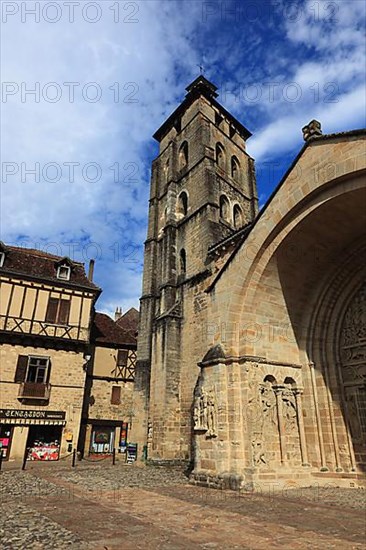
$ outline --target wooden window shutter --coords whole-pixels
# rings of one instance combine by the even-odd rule
[[[118,350],[117,361],[117,365],[121,367],[122,366],[127,366],[128,354],[128,350]]]
[[[119,386],[113,386],[112,389],[111,400],[111,404],[115,405],[119,405],[121,402],[121,387]]]
[[[28,363],[28,356],[23,355],[19,355],[18,358],[15,374],[14,381],[16,383],[21,383],[25,381],[26,374]]]
[[[48,363],[48,365],[46,377],[46,382],[48,385],[50,378],[51,364],[51,360],[49,358]]]
[[[68,324],[69,319],[70,305],[70,301],[61,299],[60,304],[60,306],[58,318],[58,322],[61,324]]]
[[[51,298],[50,296],[48,303],[45,321],[48,323],[56,323],[59,300],[56,298]]]

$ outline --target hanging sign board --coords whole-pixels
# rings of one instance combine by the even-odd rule
[[[137,444],[135,443],[128,443],[127,445],[127,449],[126,462],[130,464],[136,461],[137,459]]]

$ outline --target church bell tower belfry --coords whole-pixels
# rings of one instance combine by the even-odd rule
[[[148,458],[157,461],[188,460],[191,454],[191,421],[194,385],[197,378],[197,365],[207,349],[201,330],[205,322],[205,290],[212,276],[212,259],[208,253],[210,247],[235,233],[254,220],[257,213],[257,198],[253,159],[246,152],[246,141],[252,134],[217,102],[217,88],[202,75],[188,85],[185,99],[156,132],[153,137],[159,142],[159,153],[152,166],[147,239],[145,243],[144,266],[138,341],[138,358],[135,387],[135,415],[133,437],[141,444],[147,444]]]

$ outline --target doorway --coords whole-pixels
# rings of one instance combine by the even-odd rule
[[[27,443],[28,455],[27,460],[53,461],[59,459],[61,435],[62,433],[62,427],[55,425],[34,425],[29,427],[29,433]]]

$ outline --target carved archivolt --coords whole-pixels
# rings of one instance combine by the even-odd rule
[[[341,372],[344,385],[348,420],[352,437],[356,443],[362,443],[366,434],[366,283],[364,283],[355,295],[345,314],[341,330],[340,342]]]
[[[346,383],[366,383],[366,284],[365,282],[356,294],[348,308],[345,315],[341,331],[340,348],[343,381]]]

